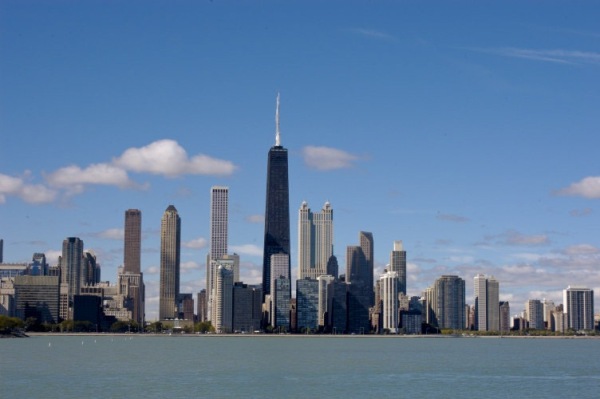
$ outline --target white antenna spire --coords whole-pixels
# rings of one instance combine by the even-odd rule
[[[276,124],[276,140],[275,144],[276,146],[280,146],[280,131],[279,112],[280,100],[280,96],[279,92],[277,93],[276,110],[275,120]]]

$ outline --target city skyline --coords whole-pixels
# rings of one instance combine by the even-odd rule
[[[29,262],[33,253],[45,253],[51,265],[56,265],[64,237],[78,237],[96,253],[103,279],[114,283],[123,260],[123,212],[133,207],[144,212],[141,251],[148,321],[158,318],[160,219],[167,204],[175,204],[182,217],[181,291],[196,293],[206,285],[205,260],[209,249],[208,190],[214,185],[230,186],[229,251],[240,254],[240,279],[248,284],[261,283],[263,242],[265,152],[273,142],[273,96],[282,91],[285,146],[288,150],[290,208],[330,201],[336,208],[334,252],[343,271],[347,246],[355,244],[357,231],[373,232],[375,280],[389,262],[390,245],[401,239],[407,252],[407,294],[418,295],[442,275],[458,275],[466,281],[466,303],[473,303],[473,277],[480,273],[494,276],[500,284],[500,301],[510,301],[512,315],[522,310],[527,299],[551,299],[559,305],[566,287],[584,285],[600,293],[600,223],[597,154],[600,55],[597,4],[572,7],[567,4],[472,5],[462,8],[440,3],[349,6],[346,16],[337,15],[334,5],[300,6],[272,3],[267,6],[209,4],[164,8],[152,5],[98,3],[50,5],[46,3],[4,1],[0,6],[0,88],[2,146],[0,150],[0,235],[4,262]],[[291,277],[297,277],[297,230],[291,228]]]

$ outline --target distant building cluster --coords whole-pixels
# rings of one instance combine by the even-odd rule
[[[293,283],[291,276],[288,159],[287,149],[280,142],[278,96],[276,115],[276,141],[268,154],[262,284],[252,285],[240,281],[240,256],[228,251],[228,219],[229,187],[215,186],[210,189],[210,245],[206,260],[206,288],[196,294],[180,292],[181,219],[175,206],[168,205],[161,219],[160,252],[159,320],[181,327],[197,322],[210,322],[216,333],[251,333],[255,332],[353,334],[434,334],[444,330],[507,333],[511,330],[548,330],[559,332],[591,330],[595,328],[593,291],[589,288],[570,286],[564,290],[562,305],[547,300],[529,299],[518,316],[511,318],[509,302],[500,301],[500,283],[492,276],[477,274],[473,281],[474,304],[466,304],[465,280],[458,275],[442,275],[419,296],[407,296],[407,253],[401,240],[393,242],[388,265],[379,277],[374,276],[374,238],[371,232],[359,231],[357,244],[347,246],[345,272],[340,274],[337,258],[334,253],[334,221],[332,205],[327,201],[319,212],[312,212],[307,202],[302,202],[298,212],[298,279]],[[100,266],[94,253],[85,249],[81,238],[69,237],[64,240],[58,266],[49,266],[43,253],[35,253],[30,263],[17,264],[3,263],[4,240],[0,238],[0,314],[54,324],[67,320],[84,321],[103,331],[118,321],[145,326],[145,289],[141,267],[141,235],[142,213],[136,209],[125,210],[123,266],[119,267],[116,285],[100,281]]]

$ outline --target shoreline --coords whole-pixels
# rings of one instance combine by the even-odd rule
[[[163,334],[147,333],[143,334],[133,333],[91,333],[83,332],[79,333],[75,332],[56,333],[50,332],[26,332],[27,337],[73,336],[80,337],[107,337],[154,338],[158,337],[181,338],[269,338],[277,339],[288,338],[297,338],[310,339],[321,338],[334,339],[338,338],[345,339],[352,339],[356,338],[361,339],[454,339],[458,338],[469,339],[477,338],[488,339],[600,339],[600,336],[519,336],[515,335],[501,336],[473,336],[431,335],[374,335],[370,334],[362,335],[337,335],[325,334],[321,335],[315,334],[308,335],[304,334],[170,334]]]

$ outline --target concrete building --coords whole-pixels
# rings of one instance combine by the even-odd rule
[[[567,289],[563,290],[563,298],[564,312],[566,316],[567,324],[567,328],[575,331],[586,330],[594,330],[594,293],[592,289],[576,286],[569,286]]]
[[[325,329],[331,325],[331,304],[333,296],[333,286],[332,284],[335,279],[334,275],[322,275],[317,277],[318,289],[318,304],[317,308],[318,322],[318,326],[323,329]]]
[[[284,278],[290,280],[291,280],[289,264],[289,255],[282,253],[272,254],[269,262],[271,269],[269,275],[271,279],[268,286],[273,287],[276,279]],[[289,297],[291,298],[291,285],[290,287]],[[272,299],[276,299],[274,295],[272,295]]]
[[[303,202],[299,210],[298,233],[298,279],[310,278],[315,279],[321,275],[331,274],[332,270],[329,270],[328,266],[333,255],[333,211],[329,202],[325,203],[321,212],[313,213],[306,202]]]
[[[399,321],[398,319],[399,315],[399,305],[398,301],[399,289],[399,280],[398,273],[394,271],[388,271],[380,277],[380,291],[382,306],[382,328],[393,334],[398,333]]]
[[[528,321],[529,329],[538,329],[540,330],[545,328],[544,324],[543,313],[543,307],[542,302],[538,299],[531,299],[525,302],[525,307],[526,317],[524,318]]]
[[[502,333],[508,333],[510,330],[510,306],[508,301],[501,301],[503,302],[499,302],[500,316],[499,331]]]
[[[554,312],[555,306],[554,301],[550,300],[544,298],[542,301],[543,309],[543,314],[545,326],[546,329],[551,330],[552,330],[552,313]]]
[[[492,277],[488,277],[482,274],[478,274],[474,279],[474,294],[475,308],[474,312],[475,316],[474,325],[475,329],[479,331],[500,331],[499,321],[500,323],[499,308],[499,282]]]
[[[307,330],[315,332],[319,326],[320,294],[319,290],[321,283],[326,283],[323,281],[306,277],[303,279],[298,279],[296,282],[296,322],[297,326],[296,327],[298,332],[303,332]]]
[[[331,303],[328,307],[329,317],[329,328],[333,334],[344,334],[347,330],[347,288],[348,286],[344,280],[335,279],[330,284],[328,291],[331,296]]]
[[[207,294],[206,289],[202,289],[197,295],[197,320],[198,322],[202,322],[207,321],[207,302],[206,304],[207,298]]]
[[[173,205],[169,205],[162,216],[161,224],[160,274],[159,305],[159,319],[162,320],[172,319],[177,317],[177,301],[180,291],[180,261],[181,229],[181,220],[176,209]]]
[[[222,265],[219,265],[216,272],[217,279],[215,289],[213,312],[214,329],[219,333],[229,333],[233,332],[233,272]]]
[[[210,226],[210,245],[207,257],[206,283],[207,297],[207,320],[211,320],[212,299],[216,282],[216,271],[218,267],[218,260],[222,259],[227,254],[228,248],[228,195],[229,191],[228,187],[220,186],[212,186],[211,191]],[[234,281],[237,281],[234,274]]]

